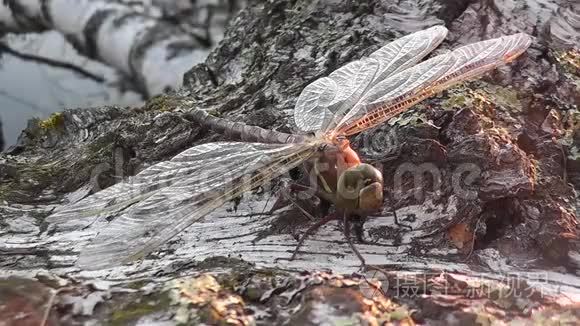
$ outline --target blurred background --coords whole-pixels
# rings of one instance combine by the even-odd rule
[[[95,60],[90,59],[80,53],[57,31],[28,32],[24,30],[6,29],[0,20],[0,118],[5,147],[14,144],[30,118],[46,119],[52,113],[71,108],[88,108],[106,105],[127,106],[139,106],[147,97],[157,94],[142,94],[135,90],[127,79],[112,67]],[[202,62],[205,57],[221,40],[228,20],[244,6],[245,1],[219,0],[145,0],[133,1],[123,0],[131,10],[177,26],[181,25],[187,33],[195,34],[204,50],[198,59]],[[88,78],[72,68],[73,66],[95,75],[99,80]],[[2,5],[1,11],[8,12],[12,9],[7,5]],[[44,62],[45,58],[56,62]],[[189,68],[198,62],[191,62]],[[65,68],[60,64],[71,65]]]

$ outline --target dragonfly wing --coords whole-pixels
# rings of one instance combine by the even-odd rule
[[[372,86],[388,76],[403,70],[413,65],[439,45],[447,34],[447,29],[442,26],[435,26],[428,29],[407,35],[387,44],[366,58],[352,62],[335,71],[328,76],[317,80],[307,86],[300,95],[295,106],[294,116],[295,122],[300,130],[308,132],[328,129],[334,126],[341,120],[345,113],[355,105],[363,94]]]
[[[210,143],[191,148],[177,155],[170,160],[158,163],[147,168],[136,175],[96,193],[74,204],[69,205],[47,217],[46,221],[54,225],[58,229],[75,229],[87,227],[97,219],[107,217],[149,197],[160,190],[184,179],[197,174],[204,165],[210,163],[218,155],[223,155],[227,147],[218,146],[214,143]],[[237,159],[232,153],[232,159]],[[216,152],[219,147],[223,150]]]
[[[425,30],[419,31],[400,38],[386,45],[374,52],[366,59],[370,66],[376,63],[377,67],[372,66],[377,72],[368,79],[358,81],[352,86],[353,92],[347,99],[343,101],[338,109],[334,110],[333,121],[325,125],[323,130],[328,130],[334,128],[344,117],[348,112],[354,108],[367,91],[372,87],[389,76],[396,74],[414,65],[427,55],[441,43],[445,38],[448,31],[444,26],[435,26]]]
[[[363,59],[352,62],[330,74],[329,78],[333,79],[339,86],[337,94],[337,99],[329,108],[332,114],[318,130],[326,130],[337,121],[337,117],[342,115],[356,103],[372,83],[380,69],[380,64],[375,58],[363,58]]]
[[[443,26],[433,26],[433,27],[407,35],[390,43],[371,54],[369,57],[375,59],[381,63],[380,72],[373,81],[373,85],[383,80],[388,77],[405,70],[413,66],[438,46],[446,37],[448,30]]]
[[[260,186],[298,165],[316,152],[317,147],[309,144],[274,144],[227,142],[202,145],[206,148],[212,147],[211,156],[196,156],[196,146],[180,154],[180,162],[187,162],[192,165],[199,165],[198,172],[156,192],[144,200],[137,203],[117,217],[95,237],[92,243],[83,250],[77,263],[81,267],[87,269],[103,268],[142,258],[204,216],[247,190]]]
[[[334,117],[336,109],[343,105],[346,100],[353,97],[356,93],[362,94],[360,89],[364,90],[372,81],[375,74],[379,66],[377,60],[366,58],[364,59],[351,62],[330,74],[329,77],[325,77],[317,80],[304,88],[297,101],[294,112],[294,119],[297,126],[302,131],[309,132],[323,130]]]
[[[531,36],[521,33],[475,43],[458,48],[451,52],[437,56],[396,74],[380,82],[374,86],[366,93],[358,104],[345,116],[334,130],[334,132],[352,135],[377,125],[400,113],[426,98],[431,96],[457,83],[480,76],[502,64],[510,62],[523,53],[531,43]]]
[[[295,106],[294,113],[294,117],[295,123],[299,130],[309,132],[319,130],[333,115],[329,108],[331,103],[335,100],[335,96],[338,89],[336,82],[330,78],[326,77],[316,80],[304,88],[299,97]]]

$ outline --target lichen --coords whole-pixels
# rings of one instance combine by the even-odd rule
[[[451,88],[446,91],[446,95],[442,96],[443,98],[440,107],[446,110],[455,110],[459,108],[467,107],[473,105],[473,89],[478,87],[472,86],[473,82],[468,84],[461,84]]]
[[[133,289],[138,290],[142,288],[149,283],[145,280],[139,280],[130,283],[125,286],[126,287],[130,289]]]
[[[502,108],[511,111],[522,111],[522,106],[518,98],[518,94],[515,90],[508,87],[502,87],[478,81],[469,84],[456,87],[448,91],[449,97],[440,105],[445,109],[454,109],[468,107],[480,112],[485,112],[491,109]]]
[[[57,113],[52,113],[47,119],[43,120],[38,123],[39,127],[45,130],[51,130],[56,129],[63,126],[64,124],[64,116],[62,112],[55,112]]]
[[[157,295],[139,302],[132,302],[125,306],[113,312],[110,320],[109,325],[114,326],[126,325],[143,317],[154,313],[167,310],[171,302],[167,292],[162,292]]]
[[[147,111],[156,111],[165,112],[172,111],[177,108],[180,107],[184,104],[184,100],[181,96],[173,95],[162,94],[154,97],[150,99],[145,103],[144,108]]]
[[[205,259],[197,264],[197,267],[201,269],[206,269],[219,267],[222,268],[236,268],[240,267],[244,268],[244,269],[248,267],[249,263],[243,260],[237,258],[221,256],[213,256]]]
[[[570,306],[559,311],[555,309],[536,310],[532,313],[531,320],[531,325],[546,326],[569,325],[577,325],[580,323],[580,319],[574,311],[576,307]],[[519,325],[530,324],[530,321],[521,319],[517,319],[511,324],[515,325]]]
[[[177,323],[182,324],[188,324],[202,322],[208,324],[231,324],[230,321],[240,321],[245,325],[254,323],[253,317],[245,313],[245,304],[242,298],[236,294],[228,290],[223,288],[216,278],[209,274],[202,274],[196,277],[186,277],[169,281],[164,288],[169,291],[169,295],[172,305],[177,306],[177,312],[174,318]]]
[[[580,147],[577,139],[580,138],[580,112],[576,111],[570,111],[562,113],[562,121],[564,125],[563,133],[562,137],[558,139],[559,143],[567,148],[567,159],[575,161],[580,159]]]
[[[573,147],[571,147],[568,154],[568,159],[573,160],[580,160],[580,148],[575,146]]]
[[[518,97],[518,93],[512,88],[508,87],[501,87],[496,85],[488,84],[487,83],[486,87],[475,93],[477,93],[493,102],[495,105],[503,107],[512,111],[522,111],[522,106]]]
[[[529,172],[531,182],[535,185],[537,184],[540,177],[541,168],[540,167],[540,163],[538,160],[531,158],[529,167],[530,169],[530,174]]]
[[[442,103],[442,108],[446,109],[446,110],[465,107],[468,103],[469,99],[465,96],[466,95],[461,93],[459,94],[452,94],[447,100]]]
[[[402,306],[396,307],[393,311],[387,312],[386,312],[381,316],[380,320],[382,323],[380,324],[387,323],[394,321],[406,321],[408,325],[412,322],[412,318],[411,316],[414,311],[409,309],[408,308],[408,307],[404,305]]]
[[[567,51],[554,51],[552,54],[556,60],[564,70],[565,72],[573,74],[580,76],[580,49],[571,49]]]
[[[53,178],[56,175],[60,175],[63,173],[63,169],[56,164],[45,164],[33,162],[26,162],[26,164],[19,164],[17,168],[18,173],[13,178],[2,180],[5,182],[0,183],[0,200],[6,200],[20,203],[24,203],[31,200],[31,199],[23,194],[29,191],[33,193],[39,193],[54,182]]]
[[[162,94],[154,97],[147,101],[147,102],[144,107],[146,110],[155,111],[170,111],[175,108],[171,106],[170,103],[172,101],[172,97],[165,95]]]
[[[103,157],[110,156],[113,150],[115,141],[114,138],[115,136],[111,134],[105,134],[104,136],[97,139],[89,144],[86,148],[86,154],[87,152],[86,159],[90,162],[95,163],[99,163]]]
[[[411,126],[420,124],[430,121],[425,115],[422,109],[418,108],[416,111],[407,113],[408,114],[402,114],[388,121],[389,126],[404,126],[411,125]]]

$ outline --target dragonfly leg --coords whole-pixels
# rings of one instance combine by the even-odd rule
[[[321,218],[330,214],[330,210],[332,203],[329,202],[323,198],[318,197],[320,198],[320,204],[318,217]]]
[[[277,191],[278,193],[287,194],[293,192],[310,192],[316,194],[317,194],[317,189],[307,185],[305,185],[295,181],[284,181],[282,184],[281,188]]]
[[[412,231],[412,227],[411,226],[400,222],[396,213],[395,205],[393,196],[391,191],[387,190],[386,192],[388,193],[389,201],[389,205],[391,209],[391,211],[394,217],[394,221],[397,226],[407,228]]]
[[[268,214],[272,214],[277,210],[292,204],[296,204],[295,200],[291,197],[290,193],[298,191],[304,191],[309,188],[296,183],[290,182],[284,184],[279,191],[277,191],[278,195],[276,196],[276,200],[273,204],[271,208],[268,212]]]
[[[336,218],[336,216],[332,214],[330,214],[325,217],[317,222],[306,230],[302,237],[298,243],[290,259],[290,260],[294,260],[297,254],[299,249],[302,245],[307,237],[316,231],[317,229]]]
[[[283,195],[288,193],[289,186],[287,185],[283,185],[281,189],[279,190],[275,196],[275,200],[272,205],[272,207],[268,210],[267,214],[269,215],[273,214],[277,210],[287,206],[288,204],[288,198]]]
[[[282,188],[279,192],[280,194],[272,207],[268,213],[271,214],[275,211],[289,204],[292,204],[296,206],[304,213],[304,209],[298,204],[297,200],[293,199],[290,193],[299,192],[306,192],[312,194],[320,199],[319,209],[315,211],[317,212],[315,217],[322,218],[328,215],[333,202],[329,200],[329,196],[320,191],[315,188],[294,182],[290,182]],[[310,214],[304,214],[306,215],[312,220]]]
[[[366,262],[364,258],[360,253],[350,238],[350,222],[348,214],[344,214],[343,221],[343,229],[345,237],[352,251],[354,252],[361,262],[361,266],[364,268],[366,266]]]
[[[358,242],[364,244],[368,242],[364,239],[364,227],[365,217],[356,215],[350,216],[353,220],[353,230]]]

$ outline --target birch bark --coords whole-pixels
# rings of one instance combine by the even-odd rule
[[[115,1],[97,0],[8,0],[0,3],[0,31],[17,33],[40,32],[48,30],[54,30],[64,35],[82,55],[109,65],[120,72],[131,80],[137,91],[147,97],[181,86],[184,73],[194,65],[204,60],[209,52],[208,46],[204,45],[187,29],[164,20],[157,7],[146,6],[139,2],[132,4]]]

